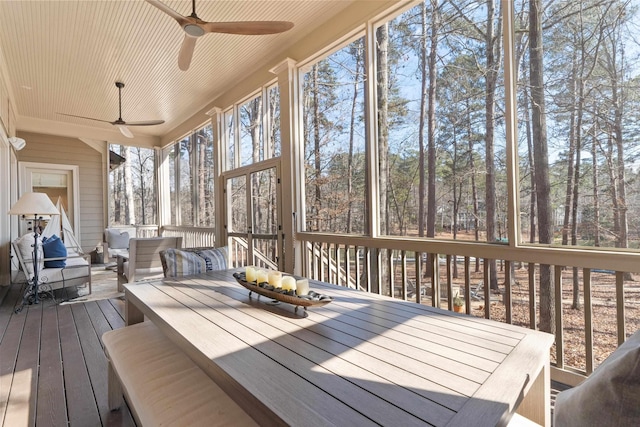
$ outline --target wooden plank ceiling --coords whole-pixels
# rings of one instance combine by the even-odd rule
[[[266,36],[243,36],[219,34],[207,34],[198,40],[189,71],[180,71],[176,61],[184,33],[176,21],[145,1],[77,1],[20,1],[0,0],[0,64],[8,80],[7,85],[16,105],[19,130],[67,126],[72,134],[76,128],[115,131],[110,124],[63,116],[59,112],[112,121],[118,119],[118,92],[114,82],[123,81],[122,117],[125,121],[166,120],[164,125],[131,128],[135,135],[161,137],[203,108],[237,80],[242,74],[270,64],[269,59],[329,20],[350,4],[353,0],[310,0],[284,1],[268,0],[196,1],[196,12],[203,21],[285,20],[293,22],[296,26],[286,33]],[[166,0],[165,4],[184,15],[191,14],[191,0]]]

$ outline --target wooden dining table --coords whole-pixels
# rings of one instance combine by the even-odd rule
[[[542,425],[550,425],[550,396],[549,357],[552,335],[524,328],[316,281],[310,281],[311,290],[333,298],[330,303],[305,310],[252,293],[237,282],[231,269],[194,276],[125,284],[127,325],[151,320],[250,415],[262,425],[323,426],[327,425],[348,426],[382,425],[391,426],[484,426],[507,425],[515,411]]]

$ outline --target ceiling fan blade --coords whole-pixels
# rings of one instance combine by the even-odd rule
[[[162,124],[166,121],[162,120],[152,120],[148,121],[130,122],[126,122],[126,126],[149,126]]]
[[[69,114],[61,113],[55,113],[61,115],[73,117],[86,119],[96,121],[113,124],[115,124],[111,121],[110,121],[98,119],[82,116]]]
[[[146,1],[160,10],[173,18],[182,26],[184,25],[185,21],[185,17],[163,3],[157,0],[146,0]]]
[[[178,59],[178,63],[180,70],[185,71],[189,68],[192,58],[197,38],[192,37],[187,34],[186,33],[180,50]]]
[[[125,137],[129,138],[133,138],[134,136],[130,130],[124,125],[118,124],[116,124],[116,125],[120,131]]]
[[[293,28],[294,24],[292,22],[284,21],[238,21],[236,22],[206,22],[201,24],[201,27],[207,32],[234,34],[243,35],[264,35],[281,33]]]

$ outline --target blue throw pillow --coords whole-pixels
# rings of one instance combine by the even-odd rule
[[[64,244],[60,238],[53,234],[50,238],[43,238],[42,244],[45,258],[52,258],[67,257],[67,250]],[[62,260],[44,261],[44,268],[64,268],[66,265],[66,260]]]

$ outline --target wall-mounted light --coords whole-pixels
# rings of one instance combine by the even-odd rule
[[[8,139],[11,145],[18,151],[24,148],[27,142],[23,139],[18,137],[11,137]]]

